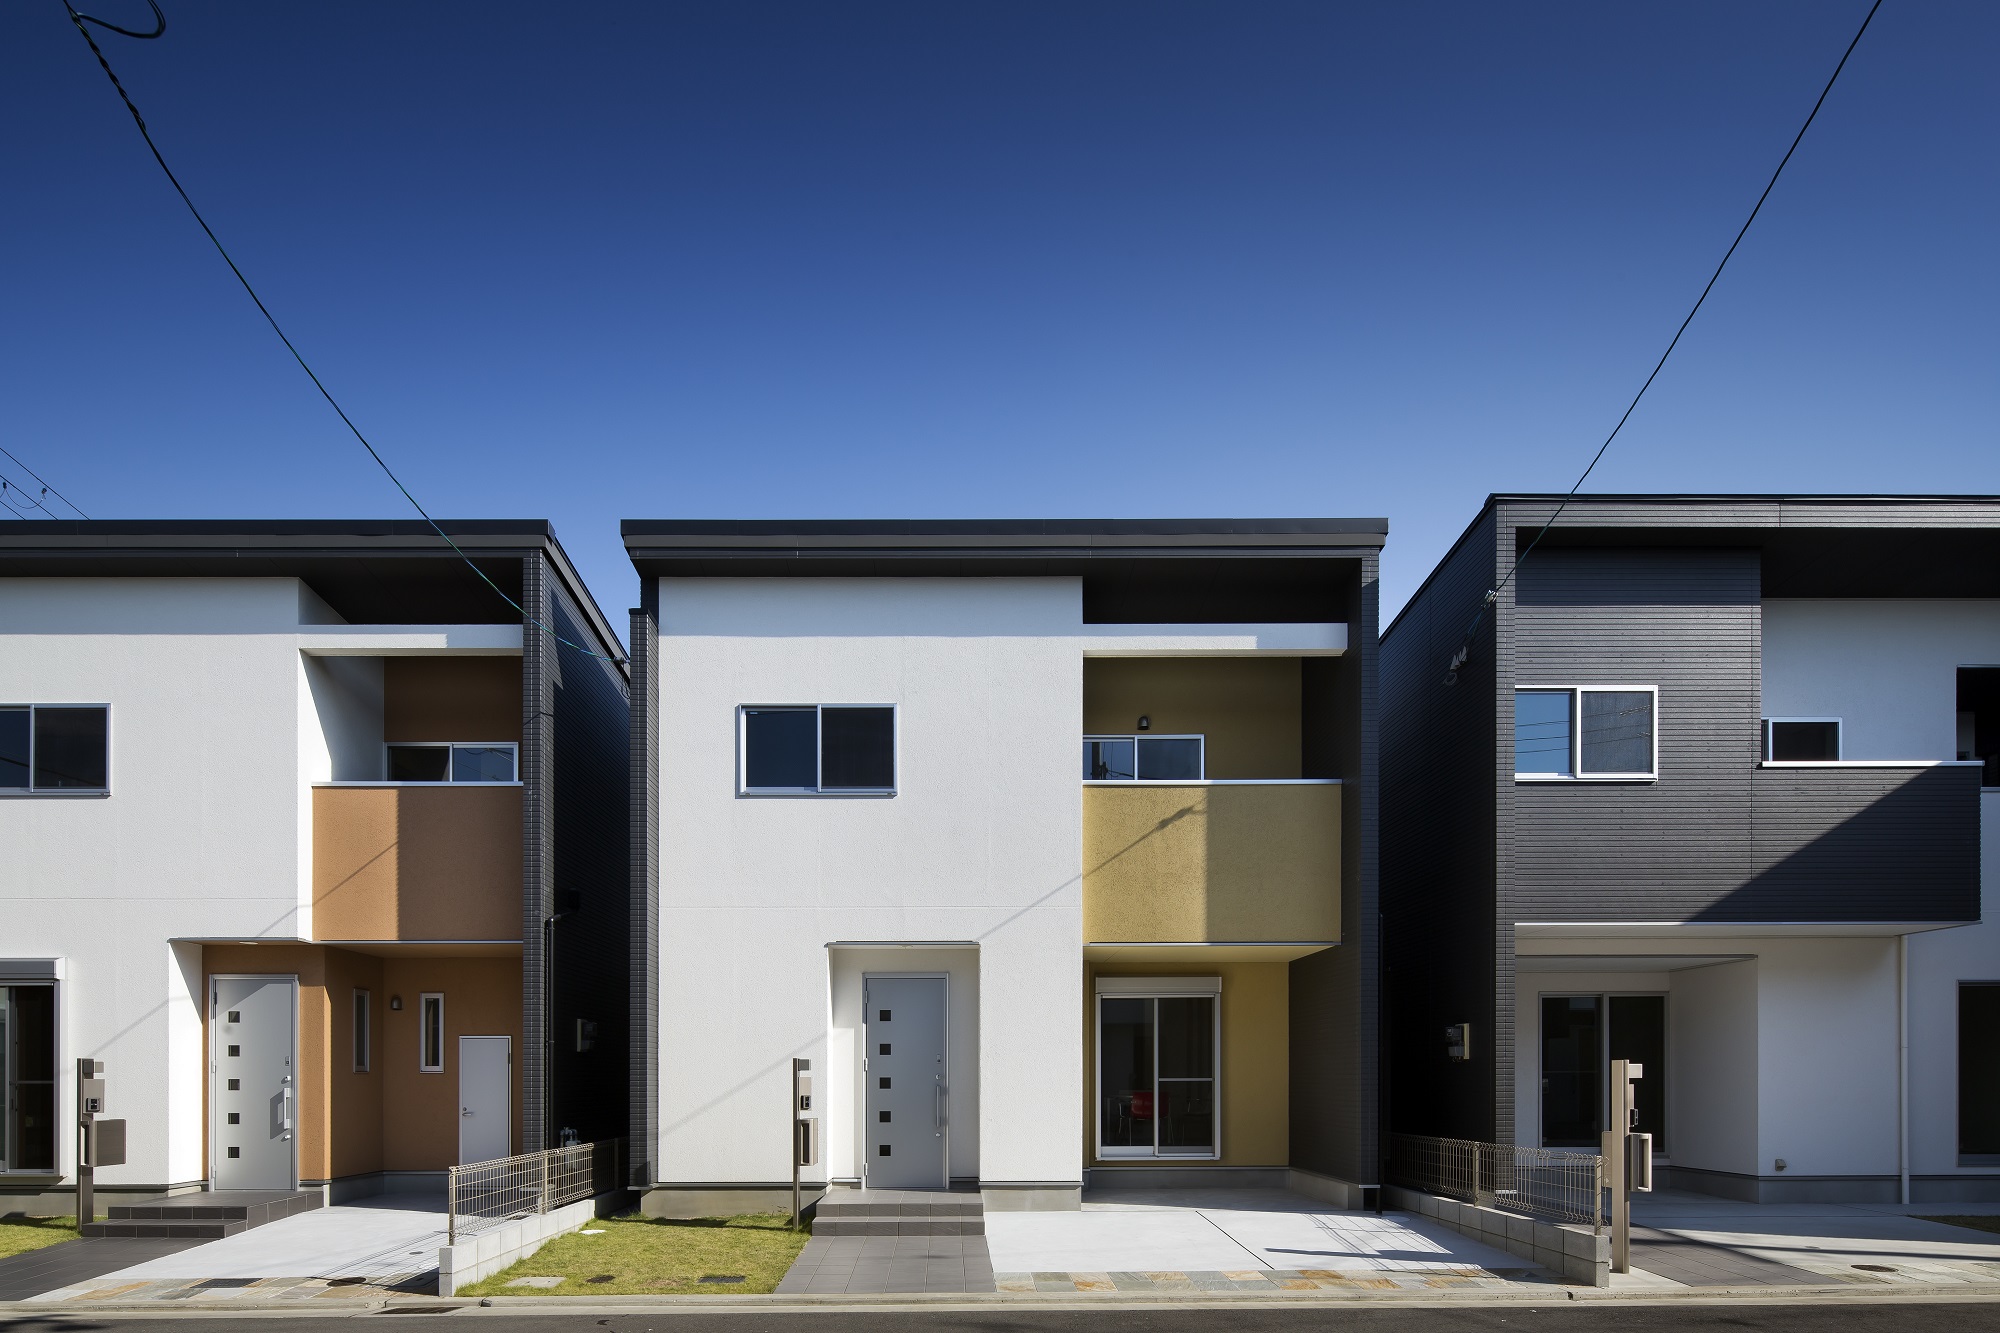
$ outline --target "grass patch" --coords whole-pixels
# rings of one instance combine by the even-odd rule
[[[458,1293],[471,1296],[769,1293],[774,1290],[808,1239],[806,1231],[790,1231],[786,1214],[761,1214],[720,1219],[674,1220],[628,1216],[594,1221],[588,1225],[605,1233],[594,1237],[573,1233],[555,1239],[529,1258]],[[565,1278],[553,1288],[511,1287],[506,1283],[526,1276]],[[742,1277],[739,1283],[704,1283],[699,1279],[710,1276]]]
[[[2000,1233],[2000,1215],[1938,1215],[1922,1217],[1924,1220],[1991,1233]]]
[[[50,1218],[0,1218],[0,1258],[37,1249],[77,1238],[74,1217],[54,1217]]]

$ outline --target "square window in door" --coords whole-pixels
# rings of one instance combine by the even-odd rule
[[[884,1009],[879,1011],[879,1021],[886,1022],[891,1021],[891,1010]]]
[[[878,1112],[878,1118],[880,1123],[891,1123],[891,1112],[888,1110],[882,1110]]]
[[[232,1146],[227,1148],[227,1157],[231,1159],[236,1159],[240,1158],[240,1147]]]
[[[231,1125],[236,1125],[241,1123],[240,1113],[234,1112],[227,1113],[227,1123]]]
[[[879,1089],[891,1089],[891,1080],[888,1076],[879,1077],[878,1084]]]
[[[880,1043],[878,1049],[879,1055],[886,1056],[891,1054],[891,1043]]]
[[[240,1011],[228,1011],[227,1022],[233,1024],[241,1022]]]
[[[888,1157],[892,1155],[890,1144],[882,1144],[878,1146],[878,1156],[884,1157]]]

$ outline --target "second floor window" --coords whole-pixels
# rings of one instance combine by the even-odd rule
[[[511,783],[517,780],[517,746],[512,743],[395,743],[387,746],[387,777],[390,782],[428,783]]]
[[[1767,762],[1838,762],[1841,758],[1841,720],[1837,718],[1765,718],[1763,722],[1763,759]]]
[[[739,709],[741,770],[739,790],[746,794],[803,795],[892,795],[896,788],[895,708],[884,705],[787,705],[783,706],[746,706]]]
[[[1648,686],[1606,686],[1602,687],[1546,687],[1518,689],[1515,694],[1515,773],[1518,780],[1645,779],[1656,776],[1656,690]]]
[[[19,793],[100,793],[108,790],[108,707],[101,705],[0,705],[0,791]]]
[[[1202,781],[1205,777],[1205,737],[1201,735],[1134,735],[1130,736],[1088,736],[1083,740],[1083,778],[1087,781]]]

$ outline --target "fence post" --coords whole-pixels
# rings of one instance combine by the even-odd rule
[[[1484,1186],[1484,1161],[1487,1147],[1483,1142],[1475,1141],[1473,1145],[1472,1160],[1472,1201],[1475,1206],[1486,1206],[1487,1198]]]
[[[545,1215],[549,1212],[549,1151],[543,1150],[538,1156],[540,1167],[540,1189],[538,1213]]]
[[[1605,1159],[1599,1154],[1593,1158],[1593,1187],[1592,1194],[1594,1235],[1601,1235],[1603,1230]]]
[[[447,1173],[448,1246],[456,1243],[457,1196],[458,1167],[449,1167]]]

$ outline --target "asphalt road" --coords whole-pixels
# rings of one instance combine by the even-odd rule
[[[1359,1333],[1584,1333],[1612,1330],[1646,1333],[1710,1329],[1737,1333],[1909,1333],[2000,1333],[2000,1302],[1956,1304],[1901,1302],[1870,1304],[1842,1301],[1797,1305],[1585,1303],[1503,1308],[1335,1308],[1048,1311],[1014,1308],[959,1312],[933,1311],[840,1313],[821,1310],[792,1313],[691,1311],[600,1313],[500,1314],[469,1310],[453,1314],[398,1314],[394,1327],[433,1329],[477,1319],[487,1322],[491,1333],[806,1333],[1280,1333],[1338,1330]],[[380,1311],[342,1316],[238,1316],[194,1310],[180,1318],[71,1315],[0,1316],[0,1329],[10,1333],[187,1333],[202,1326],[237,1333],[352,1333],[352,1320],[381,1318]]]

